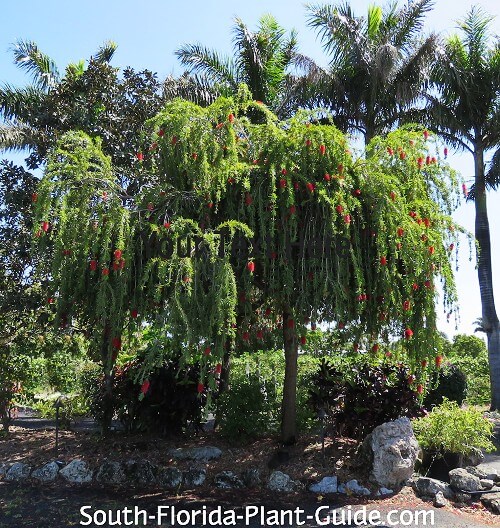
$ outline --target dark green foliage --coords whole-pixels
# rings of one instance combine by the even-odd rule
[[[430,382],[431,390],[428,391],[424,401],[424,407],[430,408],[441,404],[446,397],[449,401],[453,401],[460,405],[464,402],[467,396],[467,378],[463,371],[457,366],[453,364],[449,364],[433,374]]]
[[[326,412],[326,424],[330,434],[361,438],[367,435],[377,426],[402,416],[411,418],[422,415],[423,410],[419,402],[417,393],[413,387],[408,369],[401,366],[384,365],[376,366],[366,364],[358,366],[353,364],[349,373],[332,365],[327,360],[323,359],[318,370],[311,383],[310,402],[316,412]]]

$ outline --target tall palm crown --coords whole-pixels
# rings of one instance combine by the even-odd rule
[[[400,8],[393,2],[386,7],[370,6],[366,16],[355,16],[348,4],[317,6],[308,6],[309,25],[316,30],[330,61],[328,69],[313,67],[298,86],[297,94],[301,103],[309,107],[322,106],[333,112],[335,124],[345,132],[354,131],[363,134],[367,143],[374,135],[385,133],[410,114],[417,104],[428,76],[437,43],[437,37],[432,34],[421,40],[424,17],[432,7],[432,0],[418,0]]]
[[[202,93],[211,94],[206,88],[210,86],[213,94],[222,95],[236,94],[240,83],[247,84],[254,98],[263,102],[278,112],[282,104],[282,90],[286,82],[288,68],[293,65],[298,57],[296,32],[292,30],[288,35],[272,15],[264,15],[259,20],[257,31],[252,32],[241,19],[235,18],[233,30],[233,56],[222,56],[216,51],[199,44],[187,44],[175,51],[183,66],[187,66],[189,73],[197,75],[194,84],[199,84],[206,90]]]
[[[492,394],[491,408],[500,410],[500,325],[494,301],[490,232],[487,208],[487,189],[497,189],[500,179],[500,45],[498,38],[491,44],[490,28],[492,18],[484,13],[479,7],[473,7],[459,25],[462,34],[450,37],[443,47],[433,72],[434,86],[439,94],[435,96],[429,95],[429,121],[441,135],[455,146],[469,151],[474,157],[474,184],[470,196],[475,202],[475,234],[479,246],[478,275],[482,308],[482,330],[487,334]],[[487,173],[484,158],[486,151],[498,148]]]

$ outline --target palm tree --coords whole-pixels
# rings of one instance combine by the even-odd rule
[[[201,93],[206,96],[211,91],[208,100],[218,95],[235,95],[238,91],[238,86],[243,83],[247,84],[254,99],[266,104],[279,114],[287,107],[283,94],[290,68],[299,63],[301,58],[297,51],[297,41],[296,32],[292,30],[288,35],[272,15],[265,15],[260,18],[257,31],[253,33],[240,18],[234,18],[234,56],[222,56],[216,51],[199,44],[186,44],[175,52],[182,65],[188,67],[188,72],[198,76],[191,78],[190,82],[198,86],[194,95]]]
[[[472,7],[460,24],[461,34],[450,37],[442,49],[433,74],[434,85],[438,92],[435,96],[429,95],[430,125],[452,145],[473,155],[474,163],[474,183],[470,197],[475,203],[475,234],[479,247],[478,275],[482,308],[481,328],[487,336],[492,394],[491,409],[500,409],[500,325],[495,305],[493,288],[490,233],[487,208],[487,189],[496,189],[500,181],[500,155],[498,150],[487,172],[484,158],[486,152],[500,145],[500,44],[498,40],[491,46],[489,30],[492,18],[486,14],[478,7]]]
[[[308,6],[309,25],[317,31],[324,49],[330,59],[329,67],[325,69],[309,64],[308,73],[296,86],[295,92],[298,104],[312,108],[323,107],[332,113],[334,122],[343,132],[353,132],[362,134],[367,144],[374,135],[384,134],[402,120],[407,120],[418,104],[429,73],[437,45],[437,37],[433,34],[421,39],[424,17],[432,9],[432,0],[416,0],[399,9],[396,3],[391,3],[384,9],[379,6],[370,6],[366,17],[356,17],[348,4],[317,6]]]

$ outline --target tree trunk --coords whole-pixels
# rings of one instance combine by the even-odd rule
[[[491,410],[500,410],[500,325],[495,306],[492,275],[491,246],[485,183],[484,150],[482,146],[476,146],[474,152],[475,174],[475,235],[479,245],[478,275],[482,310],[482,324],[487,336],[489,362],[491,386]]]
[[[289,326],[288,322],[292,320],[292,316],[288,310],[284,310],[283,315],[283,333],[285,361],[285,374],[282,405],[282,415],[281,436],[282,442],[286,445],[291,445],[295,443],[297,434],[296,425],[296,401],[297,379],[298,353],[298,343],[294,328]]]
[[[103,334],[103,340],[101,346],[101,356],[104,373],[104,381],[102,402],[101,431],[101,435],[106,436],[109,434],[114,413],[113,394],[114,368],[109,366],[109,328],[105,327]]]

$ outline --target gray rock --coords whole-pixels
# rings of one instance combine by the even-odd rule
[[[338,480],[337,476],[328,476],[323,478],[320,482],[310,485],[309,488],[310,491],[316,493],[328,494],[329,493],[337,493],[338,485]]]
[[[244,485],[249,488],[254,488],[260,486],[261,482],[260,474],[259,470],[255,468],[250,468],[252,469],[247,469],[243,471],[241,475]]]
[[[109,484],[119,484],[123,482],[126,478],[125,472],[120,462],[105,460],[101,465],[97,471],[96,477],[96,481]]]
[[[273,471],[270,476],[268,481],[267,488],[272,491],[283,492],[287,492],[295,490],[295,483],[290,477],[290,476],[280,471]]]
[[[455,500],[457,503],[466,504],[472,501],[472,497],[469,493],[455,492]]]
[[[483,490],[491,490],[494,486],[494,482],[493,480],[485,479],[480,479],[480,483]]]
[[[214,479],[215,487],[223,489],[229,489],[240,488],[244,487],[244,484],[240,478],[231,471],[223,471],[215,475]]]
[[[481,501],[485,507],[489,509],[495,513],[500,514],[500,492],[496,493],[486,494],[481,497]]]
[[[86,462],[78,459],[74,459],[62,469],[59,471],[59,475],[63,477],[68,483],[80,484],[92,482],[93,472],[88,466]]]
[[[449,473],[450,481],[450,485],[457,491],[462,492],[474,492],[482,490],[481,484],[479,478],[469,473],[466,469],[462,468],[458,468],[450,471]]]
[[[436,508],[439,508],[447,506],[449,504],[443,493],[443,492],[440,491],[435,495],[433,503]]]
[[[427,477],[419,477],[412,482],[413,487],[419,496],[424,497],[435,497],[436,493],[442,492],[445,498],[452,500],[454,499],[454,493],[449,484],[443,482],[438,480]]]
[[[201,486],[203,485],[206,479],[206,469],[200,469],[192,468],[183,473],[184,486],[186,489],[190,489]]]
[[[384,496],[389,495],[394,493],[394,491],[393,490],[383,487],[379,489],[376,494],[378,496]]]
[[[157,478],[157,483],[163,488],[171,490],[178,490],[182,483],[183,477],[182,473],[178,468],[172,467],[167,467],[159,471]]]
[[[493,480],[495,482],[500,482],[500,472],[495,468],[486,464],[482,464],[476,467],[466,467],[467,471],[481,479]]]
[[[373,454],[373,459],[370,480],[379,486],[394,489],[400,487],[412,477],[416,461],[419,454],[419,446],[413,431],[410,420],[405,417],[378,426],[370,435],[368,442]]]
[[[356,479],[354,479],[347,482],[346,481],[345,488],[347,493],[349,494],[353,494],[359,496],[367,496],[371,495],[371,494],[370,490],[363,486],[359,485]]]
[[[473,451],[468,455],[464,457],[462,462],[462,466],[477,466],[482,463],[484,459],[484,455],[482,451],[480,449],[474,448],[473,447]]]
[[[207,461],[220,458],[222,452],[219,448],[210,446],[204,446],[206,447],[186,448],[182,448],[172,449],[168,451],[168,455],[178,460],[186,460]]]
[[[23,463],[17,462],[12,465],[7,471],[5,475],[5,480],[9,482],[20,482],[26,480],[29,476],[31,471],[31,467]]]
[[[130,460],[125,463],[125,476],[130,480],[131,484],[143,486],[149,486],[155,484],[158,468],[153,464],[147,460]]]
[[[32,472],[31,477],[32,478],[42,483],[52,482],[56,479],[59,472],[59,465],[55,462],[50,462]]]

